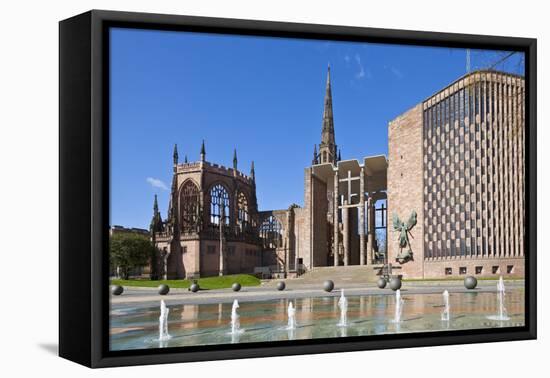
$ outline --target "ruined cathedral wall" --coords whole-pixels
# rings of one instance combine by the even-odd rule
[[[181,247],[176,240],[172,240],[168,249],[170,253],[168,257],[168,265],[167,274],[169,279],[180,278],[185,277],[185,267],[183,262],[181,259]]]
[[[205,162],[181,163],[177,166],[178,216],[181,216],[181,207],[180,198],[183,185],[190,180],[197,186],[198,190],[204,192],[203,213],[203,224],[207,229],[210,222],[210,213],[209,192],[214,185],[219,184],[224,186],[229,195],[231,224],[235,226],[237,215],[237,192],[243,192],[247,198],[249,206],[249,219],[256,219],[257,213],[253,181],[247,176],[238,171],[215,164]],[[170,274],[176,278],[195,278],[201,276],[210,276],[219,274],[219,241],[218,234],[205,232],[201,236],[181,235],[180,240],[175,242],[172,248],[175,252],[171,259],[170,268],[174,271]],[[251,273],[260,261],[260,246],[244,242],[234,242],[228,241],[226,256],[227,271],[233,273]]]
[[[219,273],[219,249],[220,245],[218,240],[201,240],[200,261],[200,273],[201,277],[213,276],[217,276]]]
[[[388,128],[389,155],[388,182],[388,262],[398,265],[395,260],[399,252],[398,239],[399,233],[393,229],[392,223],[393,213],[397,214],[401,221],[406,222],[414,209],[417,214],[417,224],[411,231],[410,241],[414,260],[403,264],[398,272],[406,278],[423,278],[424,253],[423,249],[424,243],[423,179],[422,162],[423,157],[422,142],[422,104],[421,103],[390,122]]]
[[[276,261],[275,263],[281,271],[284,270],[284,266],[286,261],[286,257],[287,251],[290,247],[288,235],[288,231],[290,230],[289,217],[289,210],[275,210],[271,213],[280,221],[282,228],[282,239],[281,243],[277,249],[276,247],[275,254]]]
[[[181,213],[181,198],[183,185],[188,182],[192,182],[197,188],[200,192],[201,188],[202,178],[202,172],[200,169],[199,163],[191,163],[187,164],[179,165],[177,169],[177,194],[176,198],[177,202],[175,205],[177,208],[177,216],[179,220]],[[180,225],[181,228],[181,222]]]
[[[226,256],[226,266],[228,274],[253,273],[255,267],[261,266],[261,248],[257,245],[244,242],[229,242],[227,247]]]
[[[262,211],[258,213],[259,223],[260,225],[271,216],[272,216],[279,222],[281,227],[280,243],[275,249],[266,249],[262,247],[261,266],[277,267],[276,269],[283,270],[285,258],[285,248],[288,248],[287,233],[289,228],[288,219],[288,210],[268,210],[266,211]]]
[[[202,172],[201,172],[199,163],[189,163],[187,164],[180,164],[177,169],[177,177],[178,193],[181,188],[184,182],[190,179],[195,183],[200,190]]]
[[[181,259],[183,263],[185,278],[194,278],[200,276],[200,267],[199,263],[200,251],[200,240],[187,240],[181,242]]]
[[[255,200],[255,189],[250,179],[239,171],[235,171],[231,168],[227,168],[213,164],[205,163],[206,167],[202,181],[204,194],[205,208],[203,209],[204,215],[204,220],[208,225],[210,217],[209,195],[210,191],[214,185],[219,184],[224,186],[228,193],[230,202],[231,220],[231,224],[235,225],[237,221],[237,198],[238,192],[243,192],[246,196],[249,207],[249,215],[252,219],[256,216],[257,210]]]

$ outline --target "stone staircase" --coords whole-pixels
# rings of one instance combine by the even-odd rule
[[[302,275],[298,280],[302,281],[305,284],[309,284],[320,283],[329,279],[333,281],[337,284],[370,283],[376,282],[378,278],[377,274],[382,267],[382,265],[354,265],[352,266],[340,266],[336,267],[332,266],[326,267],[316,267]]]

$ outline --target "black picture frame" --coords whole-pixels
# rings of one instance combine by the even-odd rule
[[[182,16],[93,10],[59,22],[59,125],[60,129],[59,258],[59,356],[90,367],[102,367],[289,355],[504,341],[535,339],[537,334],[536,299],[536,138],[537,39],[336,26]],[[114,26],[147,29],[190,31],[229,34],[349,41],[359,41],[406,45],[464,47],[525,52],[526,106],[526,216],[525,301],[525,327],[339,338],[191,347],[112,352],[108,347],[109,286],[108,271],[109,177],[109,92],[108,29]]]

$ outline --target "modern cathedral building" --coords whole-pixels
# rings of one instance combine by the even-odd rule
[[[504,275],[524,276],[525,247],[525,107],[525,82],[523,77],[497,71],[477,71],[463,77],[398,117],[389,124],[388,209],[404,217],[414,209],[418,215],[417,225],[411,231],[410,241],[414,259],[402,265],[404,276],[424,278],[469,274],[485,276]],[[389,261],[394,260],[398,253],[398,245],[389,242]],[[396,239],[396,231],[390,230],[389,239]]]
[[[167,219],[162,220],[155,197],[151,236],[160,254],[152,267],[157,276],[169,278],[193,278],[220,274],[268,272],[272,275],[292,277],[319,267],[361,265],[372,271],[386,262],[401,267],[400,274],[407,278],[432,278],[468,274],[480,276],[503,275],[524,276],[524,77],[493,71],[478,71],[467,75],[424,101],[389,123],[389,160],[384,156],[371,156],[360,159],[342,160],[336,142],[329,67],[327,78],[320,144],[314,146],[312,165],[304,169],[304,201],[302,207],[291,203],[287,209],[258,211],[254,162],[248,175],[239,170],[236,150],[233,159],[233,166],[229,168],[206,161],[206,149],[203,141],[199,161],[179,163],[176,147],[173,156],[173,179]],[[393,221],[387,230],[388,214]]]

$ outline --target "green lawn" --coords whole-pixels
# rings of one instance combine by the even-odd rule
[[[246,274],[238,274],[236,275],[232,275],[211,277],[201,278],[197,280],[201,289],[213,289],[230,288],[233,283],[237,282],[244,286],[260,286],[260,280],[254,276]],[[114,279],[110,281],[112,285],[130,286],[139,287],[156,287],[162,284],[166,284],[171,288],[187,288],[191,285],[192,281],[184,279],[178,280],[159,280],[137,279],[124,280],[118,279]]]

